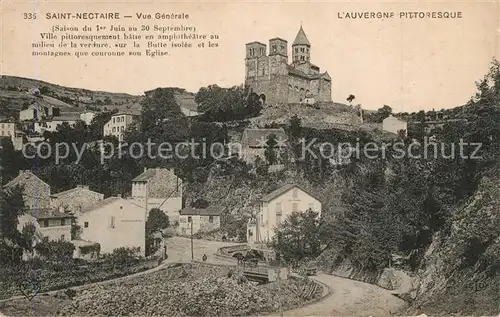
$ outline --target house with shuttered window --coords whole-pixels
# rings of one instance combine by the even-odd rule
[[[250,221],[247,226],[247,243],[265,243],[271,241],[274,235],[274,231],[280,223],[281,223],[290,215],[294,212],[303,212],[310,209],[317,213],[319,218],[321,215],[322,204],[314,195],[302,187],[296,184],[287,184],[282,186],[261,198],[256,203],[257,208],[255,218]]]
[[[109,197],[109,198],[99,201],[77,213],[77,224],[82,228],[81,237],[82,240],[90,241],[99,243],[101,247],[100,253],[112,253],[114,249],[122,247],[132,248],[139,247],[140,251],[138,255],[145,256],[145,221],[146,217],[144,208],[135,204],[132,200],[119,197]]]

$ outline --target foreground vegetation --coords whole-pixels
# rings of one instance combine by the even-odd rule
[[[279,310],[279,300],[281,296],[283,309],[289,309],[301,305],[305,302],[318,298],[322,293],[322,288],[309,280],[293,279],[282,281],[279,292],[275,283],[259,286],[247,281],[242,275],[229,268],[212,266],[200,264],[189,264],[163,270],[147,275],[101,286],[92,286],[83,290],[79,290],[69,298],[39,297],[38,307],[45,307],[46,311],[37,311],[38,316],[55,315],[65,316],[76,315],[87,315],[114,316],[119,315],[142,316],[146,315],[167,316],[245,316],[268,312],[274,312]],[[0,306],[3,312],[10,315],[26,315],[32,313],[33,305],[25,300],[16,300]],[[51,303],[50,309],[47,303]]]

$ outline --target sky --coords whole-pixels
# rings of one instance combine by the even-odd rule
[[[181,87],[195,93],[201,87],[213,84],[225,87],[243,84],[245,72],[245,43],[259,41],[268,44],[269,38],[280,37],[288,41],[289,58],[291,58],[291,45],[301,24],[311,44],[311,61],[332,76],[332,100],[345,103],[348,95],[355,94],[355,103],[366,109],[377,109],[387,104],[397,111],[412,111],[449,108],[465,104],[476,91],[475,83],[487,73],[492,58],[500,56],[500,2],[456,1],[397,1],[263,2],[235,1],[231,2],[185,1],[175,2],[145,1],[132,2],[118,1],[95,2],[57,1],[17,1],[4,1],[1,13],[1,74],[38,79],[65,86],[115,92],[138,94],[157,87]],[[219,47],[170,50],[170,56],[152,58],[147,56],[107,57],[32,57],[30,44],[39,37],[40,32],[48,30],[54,25],[76,25],[82,27],[85,23],[107,25],[177,25],[181,24],[195,26],[202,33],[219,35]],[[123,16],[139,13],[188,13],[191,19],[172,21],[158,20],[140,21],[135,18],[117,21],[47,20],[44,15],[48,12],[118,12]],[[399,19],[399,12],[434,11],[461,12],[462,19]],[[393,12],[396,18],[384,19],[346,19],[345,13],[366,12]],[[38,20],[23,20],[24,12],[37,12]]]

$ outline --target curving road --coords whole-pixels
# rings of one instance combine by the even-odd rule
[[[374,285],[335,276],[324,274],[319,274],[311,278],[326,285],[330,288],[330,294],[320,301],[306,306],[284,312],[283,316],[300,316],[304,317],[315,316],[327,316],[331,317],[336,316],[387,316],[395,313],[406,305],[404,301],[392,295],[389,291]],[[278,313],[269,316],[280,316]]]
[[[353,280],[325,274],[319,274],[311,278],[329,287],[331,292],[323,299],[315,303],[288,311],[284,312],[283,316],[300,316],[304,317],[315,316],[326,316],[330,317],[337,316],[387,316],[395,313],[400,309],[404,307],[406,303],[401,299],[396,297],[389,291],[374,285]],[[233,245],[236,243],[226,243],[198,240],[194,240],[193,246],[194,252],[194,259],[200,261],[203,254],[207,254],[207,263],[235,265],[234,261],[219,258],[214,255],[218,248],[225,245]],[[168,248],[169,260],[174,262],[183,261],[190,261],[191,257],[189,239],[176,237],[168,240],[167,244]],[[265,316],[280,316],[279,313]]]

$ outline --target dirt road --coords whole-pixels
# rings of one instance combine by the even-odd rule
[[[299,308],[284,312],[283,316],[299,316],[303,317],[314,316],[387,316],[394,313],[406,305],[404,301],[392,295],[389,291],[373,285],[348,279],[325,274],[318,274],[314,279],[330,287],[330,294],[322,300],[316,303]],[[279,316],[279,314],[274,314],[271,316]]]

